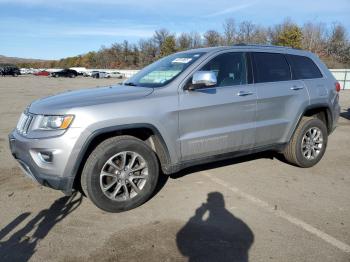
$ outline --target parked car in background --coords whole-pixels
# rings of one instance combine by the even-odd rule
[[[83,76],[86,77],[91,77],[91,75],[93,71],[87,71],[83,73]]]
[[[38,76],[48,76],[51,74],[47,71],[43,70],[44,71],[40,71],[33,74],[33,75]]]
[[[78,74],[79,75],[85,75],[85,74],[87,71],[88,70],[84,67],[72,67],[68,69],[75,70]]]
[[[104,74],[104,78],[116,78],[121,79],[125,76],[121,73],[116,71],[114,72],[108,72]]]
[[[100,76],[100,72],[98,71],[91,71],[90,76],[93,78],[99,78]]]
[[[95,78],[105,78],[106,77],[108,73],[104,71],[95,71],[97,72],[93,74],[92,77]]]
[[[0,65],[0,75],[3,76],[9,75],[12,76],[17,77],[15,76],[21,75],[20,69],[15,65],[11,64],[4,64]]]
[[[78,75],[77,71],[70,69],[64,69],[62,70],[57,72],[53,72],[51,73],[51,77],[66,77],[73,78],[78,76]]]
[[[27,68],[20,68],[20,72],[22,76],[23,75],[30,74],[31,72],[31,70]]]

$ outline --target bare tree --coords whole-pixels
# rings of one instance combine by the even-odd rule
[[[170,34],[168,30],[164,28],[163,28],[159,30],[156,30],[153,36],[153,38],[159,49],[159,51],[161,47],[165,40]]]
[[[149,39],[145,40],[141,39],[138,44],[139,48],[140,55],[139,56],[139,65],[137,65],[142,67],[151,63],[156,59],[157,53],[157,47],[153,40],[154,39]]]
[[[190,49],[191,47],[192,40],[191,35],[190,35],[187,33],[181,33],[177,38],[177,45],[179,50],[183,50]]]
[[[330,34],[330,36],[327,42],[327,48],[326,46],[327,54],[330,56],[334,59],[344,64],[350,64],[350,43],[347,37],[346,30],[344,26],[340,24],[333,24]]]
[[[240,43],[265,44],[269,43],[268,42],[268,32],[266,28],[254,24],[250,21],[244,21],[239,24],[239,28],[237,36],[237,42]]]
[[[322,23],[316,23],[308,22],[303,25],[302,32],[303,32],[302,47],[302,48],[319,54],[322,54],[326,44],[326,29],[324,24]]]
[[[235,23],[234,19],[231,18],[226,20],[225,21],[223,24],[224,35],[223,36],[223,44],[226,45],[233,45],[235,41],[236,33]]]
[[[209,30],[204,34],[205,44],[206,46],[211,47],[220,45],[221,41],[221,37],[219,33],[217,31],[213,30]]]
[[[261,26],[254,25],[254,31],[252,35],[251,42],[257,44],[268,44],[268,33],[267,29]]]
[[[239,24],[239,29],[237,37],[237,41],[240,43],[249,43],[253,42],[251,40],[254,30],[254,26],[255,27],[253,23],[249,21],[244,21]]]
[[[190,35],[191,39],[191,43],[190,47],[193,48],[198,48],[202,46],[202,40],[201,35],[197,32],[191,32]]]

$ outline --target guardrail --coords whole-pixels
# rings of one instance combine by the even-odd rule
[[[330,70],[336,79],[340,84],[341,85],[341,89],[350,89],[350,69],[330,69]]]

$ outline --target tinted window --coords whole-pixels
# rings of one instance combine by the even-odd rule
[[[233,53],[227,53],[221,54],[217,56],[200,69],[202,71],[212,71],[216,74],[217,80],[217,86],[228,86],[246,84],[247,82],[247,75],[245,53],[231,52]]]
[[[271,82],[291,80],[291,76],[289,64],[287,62],[284,55],[276,53],[253,53],[252,56],[253,56],[254,80],[255,83],[267,82]]]
[[[305,79],[320,78],[323,76],[322,75],[319,69],[316,65],[310,58],[302,56],[292,55],[288,55],[288,60],[292,68],[293,78],[294,79]]]

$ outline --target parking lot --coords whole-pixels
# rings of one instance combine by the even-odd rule
[[[338,126],[329,139],[327,151],[319,164],[309,169],[303,169],[286,164],[278,155],[268,152],[189,169],[173,175],[160,183],[158,193],[144,205],[131,211],[115,214],[106,213],[96,208],[90,201],[78,194],[68,197],[59,192],[38,185],[24,176],[9,152],[7,135],[16,125],[19,115],[32,100],[67,90],[113,84],[120,80],[112,79],[95,79],[78,77],[73,79],[24,76],[16,78],[8,77],[0,78],[0,230],[0,261],[89,261],[287,261],[350,261],[350,91],[340,91],[342,111]]]

